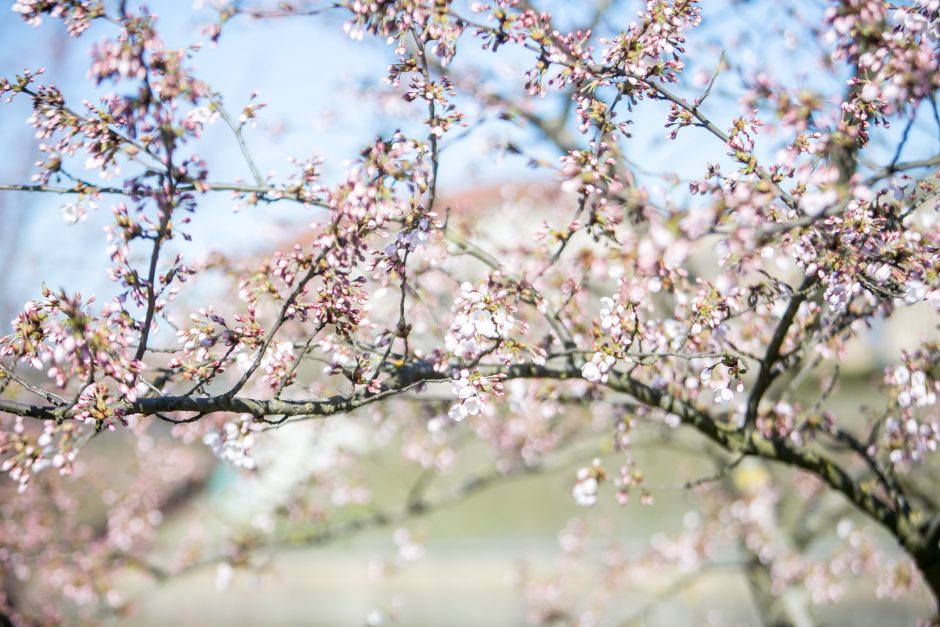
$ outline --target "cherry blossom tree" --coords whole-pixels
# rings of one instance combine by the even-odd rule
[[[834,603],[867,575],[885,604],[905,594],[935,606],[940,598],[940,500],[933,485],[938,441],[940,262],[938,115],[940,4],[937,0],[832,0],[783,10],[768,2],[728,2],[717,12],[695,0],[559,3],[429,0],[211,2],[202,41],[177,49],[165,43],[158,14],[124,0],[15,0],[11,11],[36,28],[61,21],[73,37],[104,33],[88,50],[89,99],[70,99],[33,67],[0,80],[4,100],[29,103],[39,154],[31,180],[2,182],[4,194],[61,194],[65,218],[80,223],[89,212],[111,212],[104,238],[115,296],[99,299],[28,276],[35,294],[0,338],[0,543],[2,623],[15,625],[89,622],[134,611],[121,582],[135,570],[158,582],[210,567],[226,579],[284,545],[317,545],[373,527],[397,525],[518,476],[564,467],[571,471],[564,497],[585,508],[637,500],[655,509],[657,491],[635,454],[637,446],[679,450],[715,469],[702,476],[673,478],[699,505],[675,533],[657,535],[641,553],[611,547],[597,564],[591,594],[577,602],[564,594],[566,561],[551,580],[527,579],[522,590],[532,624],[620,624],[610,609],[625,587],[649,571],[677,573],[676,590],[712,569],[737,568],[750,580],[757,612],[769,624],[810,624],[815,604]],[[252,155],[249,129],[265,106],[255,95],[235,113],[199,69],[200,47],[223,41],[231,22],[303,19],[387,46],[393,63],[368,96],[388,103],[397,131],[361,140],[359,156],[338,176],[326,175],[330,154],[295,158],[289,176],[269,176]],[[354,442],[277,470],[296,479],[269,522],[212,547],[187,544],[168,562],[150,554],[162,520],[204,487],[213,463],[232,465],[245,476],[263,474],[275,463],[277,434],[342,441]],[[309,235],[281,240],[262,260],[199,254],[187,226],[206,201],[222,196],[238,211],[289,204],[309,208]],[[531,165],[536,182],[510,207],[449,201],[439,174],[482,129],[509,122],[527,131],[532,144],[495,143],[493,155]],[[877,341],[878,328],[912,311],[921,325],[916,346],[890,346],[865,383],[877,389],[878,404],[834,409],[851,346]],[[763,31],[765,50],[797,50],[815,65],[801,80],[777,58],[755,60],[744,47],[709,48],[739,12],[761,3],[786,17],[785,27]],[[360,459],[391,448],[418,478],[395,506],[375,505]],[[199,154],[207,126],[224,124],[244,159],[244,178],[222,179]],[[635,148],[635,134],[651,127],[693,164],[653,172]],[[561,532],[564,560],[595,560],[583,547],[596,531],[577,518]],[[460,463],[468,441],[486,451],[488,471],[467,473]],[[419,541],[403,530],[394,537],[405,562],[420,553]],[[88,525],[82,509],[91,501],[104,504],[104,523]],[[132,443],[120,464],[106,453],[106,440]]]

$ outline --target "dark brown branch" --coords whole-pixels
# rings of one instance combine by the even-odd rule
[[[774,331],[763,358],[760,363],[758,376],[748,400],[744,425],[753,426],[756,420],[761,399],[779,372],[774,369],[781,356],[780,350],[791,327],[800,306],[805,300],[808,292],[816,282],[816,276],[807,276],[798,289],[792,296],[788,305]]]

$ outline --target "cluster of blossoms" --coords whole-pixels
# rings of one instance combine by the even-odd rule
[[[81,294],[69,295],[63,291],[55,292],[44,288],[45,301],[29,301],[13,322],[13,334],[0,338],[0,356],[9,357],[31,364],[36,369],[47,369],[46,374],[62,390],[72,381],[88,380],[93,375],[112,379],[121,395],[129,401],[135,400],[139,391],[139,375],[144,365],[126,354],[132,339],[131,324],[112,303],[106,305],[99,317],[89,311],[96,298],[83,299]]]
[[[413,72],[410,84],[410,90],[404,94],[403,98],[408,102],[416,100],[429,103],[435,113],[425,121],[433,138],[439,139],[455,125],[460,125],[464,118],[463,113],[456,109],[455,105],[448,102],[447,98],[456,95],[452,85],[446,77],[442,78],[441,83],[427,82],[422,74]]]
[[[622,183],[615,176],[611,176],[612,167],[615,163],[613,156],[605,156],[608,147],[602,144],[597,151],[589,150],[572,151],[561,157],[561,175],[564,179],[561,186],[564,191],[575,193],[586,196],[615,193],[623,188]]]
[[[198,133],[177,118],[176,104],[170,106],[170,101],[181,97],[196,105],[208,96],[205,85],[195,79],[181,63],[187,51],[168,50],[155,34],[152,16],[127,21],[127,28],[116,40],[103,42],[95,50],[91,74],[99,81],[115,82],[130,79],[140,83],[140,91],[123,96],[108,95],[97,106],[87,101],[83,114],[67,106],[61,92],[53,86],[33,86],[36,74],[24,73],[15,83],[0,79],[0,94],[24,95],[32,100],[33,110],[29,123],[37,129],[37,137],[46,140],[39,148],[48,158],[37,163],[39,171],[33,179],[40,183],[48,183],[51,178],[77,180],[70,172],[77,151],[83,150],[87,157],[83,168],[97,170],[100,177],[107,179],[121,173],[120,156],[160,163],[171,176],[200,188],[204,180],[193,163],[172,164],[169,159],[177,146]],[[139,199],[151,198],[166,208],[173,204],[166,199],[168,192],[162,184],[146,180],[147,176],[128,178],[128,188],[134,188]],[[142,145],[135,138],[149,135],[174,125],[173,133],[159,133],[163,141]],[[80,2],[44,2],[46,10],[56,6],[68,16]],[[100,3],[95,10],[102,11]],[[181,132],[176,134],[176,124]]]
[[[156,222],[145,214],[139,213],[143,207],[139,206],[137,215],[123,203],[119,203],[112,208],[115,224],[104,227],[109,242],[108,253],[113,265],[108,270],[108,277],[124,289],[118,299],[123,305],[129,300],[141,308],[147,307],[152,299],[154,312],[161,312],[177,295],[179,288],[175,283],[184,283],[197,271],[183,263],[183,255],[176,255],[155,279],[154,283],[131,263],[131,244],[136,240],[172,239],[174,232],[171,222],[172,212],[168,209],[159,211]],[[192,196],[181,199],[183,207],[193,210],[193,200]],[[189,221],[187,216],[180,219],[180,224],[185,224]]]
[[[327,338],[320,342],[320,346],[324,353],[330,355],[329,364],[323,368],[323,373],[328,376],[341,375],[354,384],[370,383],[373,387],[378,382],[377,378],[367,378],[367,374],[373,370],[371,355],[354,351],[347,346],[334,342]]]
[[[821,223],[826,228],[807,231],[794,243],[798,265],[804,266],[807,276],[817,279],[825,286],[824,298],[832,315],[847,312],[851,303],[866,300],[859,297],[865,294],[876,297],[902,298],[905,305],[911,305],[923,299],[932,299],[936,290],[930,288],[930,268],[936,258],[932,251],[920,250],[924,234],[916,231],[903,229],[896,217],[898,202],[887,190],[875,191],[864,185],[855,185],[850,199],[834,202],[831,188],[833,177],[831,171],[819,182],[821,191],[810,193],[810,199],[819,199],[809,204],[810,209],[819,211],[817,218],[827,216]],[[849,249],[836,252],[832,246],[835,240],[851,245]]]
[[[918,579],[916,572],[910,561],[904,560],[889,560],[884,564],[880,566],[876,594],[879,599],[886,599],[897,600],[910,595],[915,591]]]
[[[100,381],[86,386],[81,392],[72,409],[72,418],[78,422],[86,422],[94,425],[96,429],[106,428],[113,431],[116,427],[115,421],[120,422],[123,426],[127,426],[126,411],[123,407],[117,405],[118,398],[111,394],[106,384]]]
[[[746,371],[740,360],[733,357],[729,357],[720,362],[703,369],[700,374],[700,380],[703,386],[713,391],[713,402],[720,405],[731,403],[734,399],[736,392],[741,393],[745,389],[741,377]]]
[[[830,310],[834,313],[838,313],[844,310],[853,299],[862,292],[862,287],[860,283],[849,278],[844,277],[840,274],[833,273],[826,277],[826,289],[823,296]]]
[[[294,344],[290,341],[283,341],[275,344],[268,348],[261,360],[260,365],[265,374],[262,379],[273,389],[277,389],[290,385],[296,377],[296,373],[292,372],[296,357]]]
[[[64,21],[67,26],[69,34],[76,37],[80,35],[89,27],[92,20],[104,16],[104,9],[102,0],[71,0],[67,1],[55,0],[16,0],[12,6],[12,11],[21,15],[23,20],[30,25],[36,27],[42,23],[42,16],[47,15]]]
[[[907,6],[897,6],[893,15],[896,26],[891,25],[886,4],[872,0],[853,0],[828,8],[825,17],[831,28],[826,38],[837,45],[832,57],[837,60],[847,60],[856,65],[861,83],[860,98],[864,103],[880,103],[882,112],[886,106],[890,111],[902,108],[907,104],[927,97],[940,86],[939,65],[935,47],[940,39],[940,17],[936,3],[931,0],[918,0]]]
[[[122,33],[121,39],[111,41],[107,40],[94,46],[91,53],[92,61],[90,72],[99,84],[105,80],[134,79],[142,80],[146,77],[147,67],[145,63],[143,43]]]
[[[177,337],[182,346],[181,353],[173,356],[167,365],[177,370],[184,380],[199,381],[201,385],[208,382],[215,376],[225,372],[227,364],[227,357],[233,353],[240,364],[247,359],[244,351],[256,349],[260,345],[264,335],[264,331],[257,322],[253,308],[249,307],[247,314],[233,317],[239,326],[230,327],[224,318],[209,307],[190,315],[191,327],[177,330]],[[224,356],[218,354],[213,349],[220,345],[226,350]]]
[[[754,153],[754,138],[758,135],[760,127],[764,124],[753,114],[749,119],[741,118],[736,118],[733,125],[729,130],[726,144],[727,154],[741,165],[741,173],[746,174],[752,174],[758,169],[757,159]]]
[[[211,430],[204,435],[203,442],[220,459],[232,464],[233,466],[247,470],[252,470],[256,468],[255,460],[251,456],[251,448],[254,443],[254,424],[251,416],[244,416],[241,420],[225,422],[221,430]]]
[[[74,424],[66,422],[58,426],[53,423],[47,423],[40,434],[36,436],[25,429],[22,417],[16,417],[12,429],[0,431],[0,456],[3,460],[0,464],[0,471],[17,483],[19,493],[25,492],[33,475],[49,467],[57,468],[61,475],[71,475],[78,451],[77,444],[78,429]]]
[[[603,337],[611,339],[612,345],[607,344],[593,354],[592,358],[582,366],[581,373],[585,379],[594,383],[607,381],[609,371],[616,365],[618,358],[622,358],[632,347],[640,328],[640,323],[637,311],[638,304],[648,292],[624,278],[622,268],[618,266],[612,274],[617,280],[620,291],[612,297],[601,297],[600,302],[600,332]]]
[[[403,271],[406,259],[409,253],[427,245],[431,240],[431,228],[441,228],[440,223],[435,220],[433,214],[427,216],[423,216],[415,220],[410,220],[410,227],[399,232],[394,241],[387,245],[383,250],[385,261],[390,271],[396,271],[400,273]]]
[[[932,287],[920,280],[916,279],[912,279],[907,282],[904,297],[904,303],[910,305],[925,301],[931,302],[935,309],[940,309],[940,287]]]
[[[617,363],[617,359],[612,355],[599,352],[595,352],[590,361],[586,362],[581,368],[581,375],[588,381],[595,383],[607,383],[609,370]]]
[[[604,470],[600,459],[596,458],[592,462],[591,466],[579,468],[576,474],[577,481],[572,489],[572,497],[579,506],[588,507],[594,505],[597,500],[597,495],[600,484],[606,477],[606,473]]]
[[[97,202],[89,198],[79,198],[79,200],[73,203],[66,203],[59,207],[64,220],[69,224],[73,225],[87,220],[88,210],[94,210],[98,208]]]
[[[689,304],[689,315],[692,323],[689,330],[691,335],[697,336],[705,332],[720,334],[722,324],[735,308],[735,302],[727,293],[723,294],[721,276],[715,285],[705,285],[698,289]]]
[[[353,17],[344,23],[344,30],[352,39],[361,40],[367,34],[386,37],[393,42],[395,37],[403,32],[407,32],[414,26],[423,26],[432,21],[447,23],[447,4],[437,3],[430,7],[424,3],[411,0],[377,0],[375,1],[357,1],[346,3],[346,7],[353,13]]]
[[[513,315],[515,307],[510,300],[511,292],[499,284],[499,275],[494,275],[482,281],[475,286],[468,282],[461,284],[459,296],[455,299],[454,306],[455,314],[445,339],[445,347],[448,352],[465,361],[472,362],[487,354],[496,352],[497,356],[508,358],[510,354],[505,351],[507,342],[514,332],[518,332],[519,327]]]
[[[219,119],[221,115],[217,107],[209,105],[196,107],[190,110],[182,121],[182,125],[185,130],[191,134],[193,138],[199,139],[205,126],[211,125]]]
[[[278,301],[285,300],[287,296],[298,280],[308,272],[319,259],[313,256],[311,252],[299,244],[295,244],[290,252],[276,251],[258,267],[257,271],[241,279],[239,286],[239,298],[252,306],[256,305],[263,296],[270,296]]]
[[[889,370],[887,378],[889,383],[896,385],[900,390],[897,395],[898,405],[903,408],[912,407],[927,407],[935,405],[937,401],[937,382],[931,377],[929,381],[927,373],[921,370],[910,372],[904,364]]]
[[[293,194],[302,202],[311,204],[326,196],[328,189],[321,181],[322,169],[325,160],[320,155],[313,155],[305,159],[290,158],[289,162],[295,167],[295,171],[290,175],[283,187],[284,192],[278,191],[271,192],[272,198],[279,198],[286,194]],[[253,200],[257,202],[257,195]]]
[[[478,416],[484,414],[488,408],[488,399],[492,396],[502,396],[503,388],[500,375],[487,377],[478,370],[460,369],[453,374],[452,390],[458,401],[449,409],[448,416],[455,421],[460,421],[469,416]]]
[[[911,463],[922,462],[927,455],[936,451],[940,445],[940,425],[936,421],[930,422],[923,422],[914,418],[900,419],[890,416],[884,420],[882,438],[884,448],[889,451],[888,456],[893,464],[903,467],[909,467]]]
[[[633,453],[633,434],[638,418],[651,414],[643,407],[631,414],[625,415],[615,419],[616,427],[614,438],[615,449],[620,453],[622,462],[617,473],[612,476],[612,483],[615,490],[615,499],[619,505],[624,506],[629,503],[632,495],[639,494],[639,502],[644,505],[651,505],[654,501],[653,495],[645,486],[645,474],[638,466]],[[671,429],[676,428],[681,422],[678,416],[667,414],[664,418],[664,423]]]
[[[293,318],[296,311],[300,320],[304,321],[309,319],[321,327],[331,325],[339,336],[348,337],[359,327],[364,306],[370,296],[364,289],[366,278],[361,276],[351,278],[348,273],[339,271],[326,272],[322,281],[316,288],[316,300],[306,306],[289,306],[286,312],[289,317]]]
[[[622,71],[631,86],[642,86],[642,81],[650,77],[656,77],[667,82],[675,82],[684,65],[679,56],[684,50],[685,32],[701,24],[701,15],[697,0],[647,0],[645,10],[638,12],[641,21],[631,22],[625,32],[600,43],[607,46],[604,52],[604,61]]]
[[[805,426],[801,419],[802,415],[798,406],[780,400],[768,411],[758,416],[756,422],[757,428],[769,438],[788,438],[800,444],[804,444],[804,435],[801,427]],[[819,421],[825,426],[831,423],[831,415],[824,413]]]
[[[892,463],[906,467],[921,461],[940,447],[940,423],[935,412],[940,384],[932,374],[937,361],[938,347],[937,343],[928,343],[905,355],[902,364],[885,369],[885,381],[892,389],[897,405],[894,411],[883,422],[882,440]]]
[[[431,170],[427,159],[428,147],[426,143],[407,138],[402,133],[396,133],[388,139],[378,137],[362,151],[360,159],[348,170],[345,181],[329,192],[326,202],[331,210],[330,218],[322,227],[321,244],[328,253],[327,260],[334,268],[351,268],[361,248],[365,248],[364,236],[373,232],[388,220],[405,215],[412,206],[397,193],[398,188],[404,188],[412,195],[428,189]]]
[[[457,43],[464,30],[464,24],[462,20],[456,19],[442,12],[433,14],[433,19],[425,21],[422,37],[427,43],[433,43],[431,50],[438,59],[443,67],[447,67],[455,56]]]
[[[195,325],[187,329],[181,329],[176,333],[185,355],[199,361],[205,361],[209,359],[209,350],[220,341],[227,346],[235,343],[235,334],[228,330],[225,319],[214,312],[213,307],[208,307],[190,315],[190,321]],[[219,330],[216,325],[220,325],[223,330]]]
[[[422,558],[425,551],[424,544],[425,538],[405,528],[398,528],[393,535],[393,540],[397,548],[397,553],[395,564],[396,568],[401,568]]]

